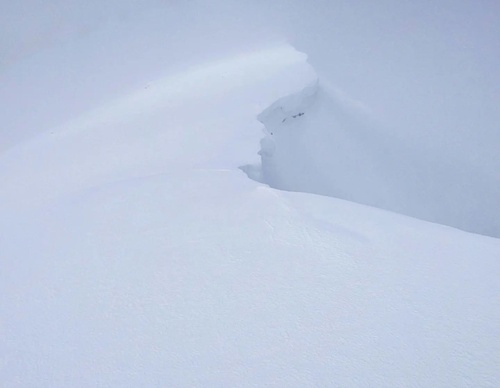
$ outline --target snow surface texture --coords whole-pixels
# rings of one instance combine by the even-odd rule
[[[1,159],[2,192],[2,270],[0,275],[2,360],[0,376],[3,386],[39,387],[96,386],[301,386],[324,385],[353,386],[492,386],[500,377],[497,366],[500,362],[499,241],[330,198],[305,194],[280,192],[248,179],[236,167],[256,155],[260,127],[254,116],[278,97],[313,83],[315,77],[304,56],[285,46],[221,61],[166,78],[57,129],[9,150]],[[286,119],[298,122],[308,116]]]
[[[496,237],[500,237],[500,184],[498,174],[488,175],[481,166],[475,165],[462,156],[458,157],[443,153],[443,149],[430,148],[409,138],[389,133],[355,102],[322,84],[318,83],[299,93],[280,99],[259,115],[259,120],[266,126],[265,137],[261,142],[262,167],[245,168],[251,177],[283,190],[301,191],[331,196],[379,207],[419,218],[452,226],[465,230]]]
[[[197,44],[182,36],[197,25],[195,16],[207,14],[189,2],[195,13],[172,13],[167,20],[180,28],[180,35],[167,42],[163,52],[152,37],[162,36],[163,17],[147,16],[141,23],[129,22],[59,44],[21,60],[10,57],[9,68],[1,73],[2,122],[0,164],[0,381],[2,387],[338,386],[343,387],[496,387],[500,379],[500,284],[500,241],[336,198],[278,190],[246,177],[238,166],[257,179],[277,182],[292,170],[278,168],[282,153],[297,145],[292,135],[314,128],[300,123],[315,119],[324,124],[320,106],[330,104],[341,113],[336,95],[327,91],[303,55],[285,43],[249,44],[242,50],[224,46],[222,39],[207,43],[205,54],[222,45],[212,58],[187,56]],[[260,167],[258,155],[262,126],[255,118],[259,115],[281,143],[264,139],[260,156],[276,155]],[[199,30],[212,39],[217,25],[224,26],[217,36],[228,35],[227,24],[215,19]],[[274,108],[289,94],[284,115],[274,117]],[[361,146],[343,133],[344,146],[354,150]],[[173,52],[178,66],[161,71]],[[296,161],[318,155],[328,158],[316,148],[315,154],[297,155]],[[239,27],[245,23],[231,11],[231,22]],[[367,154],[350,155],[350,167]],[[318,126],[318,138],[309,140],[325,139],[325,127]],[[322,183],[311,173],[309,185]],[[373,191],[381,196],[383,186],[377,184]],[[355,186],[344,176],[347,189]],[[176,40],[185,50],[175,50]]]

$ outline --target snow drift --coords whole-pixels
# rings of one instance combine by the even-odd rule
[[[162,78],[79,118],[10,149],[0,157],[1,195],[0,349],[0,380],[4,386],[43,387],[92,386],[305,386],[309,385],[370,386],[444,386],[491,385],[498,380],[499,346],[499,241],[333,198],[301,193],[281,192],[247,178],[237,167],[256,158],[260,125],[254,116],[276,99],[311,84],[315,76],[303,55],[285,45],[211,63]],[[318,90],[312,89],[300,97],[288,99],[291,105],[274,122],[297,126],[317,108]]]
[[[235,2],[193,0],[185,3],[156,0],[136,2],[110,1],[103,12],[124,10],[124,17],[96,28],[87,18],[68,36],[54,26],[55,39],[31,46],[31,33],[19,42],[1,36],[0,108],[0,378],[1,387],[261,386],[495,386],[500,377],[499,240],[462,231],[332,197],[278,190],[246,177],[237,166],[256,166],[244,169],[255,178],[288,189],[298,186],[344,195],[317,162],[330,164],[349,194],[367,201],[372,198],[334,162],[370,178],[376,200],[394,193],[394,167],[382,185],[379,172],[367,169],[373,159],[385,166],[403,151],[372,154],[387,140],[390,150],[407,143],[381,134],[385,127],[375,125],[346,99],[314,84],[317,76],[303,55],[265,29],[290,11],[286,6],[273,13],[269,1]],[[260,114],[269,132],[262,145],[263,166],[257,166],[262,125],[255,118]],[[57,6],[76,4],[101,11],[104,2],[58,1]],[[23,24],[1,12],[0,18],[24,36]],[[28,0],[9,5],[23,13],[39,0]],[[140,13],[145,3],[169,3],[168,7]],[[326,24],[304,12],[300,16],[320,28]],[[43,26],[46,14],[35,9],[31,16]],[[55,6],[48,13],[56,19],[68,13]],[[338,160],[331,159],[330,146],[340,144]],[[370,147],[352,135],[367,136],[376,148]],[[312,60],[322,50],[309,46]],[[489,172],[495,165],[482,163],[483,171]],[[329,36],[320,34],[319,42],[330,42]],[[69,13],[78,20],[79,8]],[[368,25],[357,20],[355,28]]]

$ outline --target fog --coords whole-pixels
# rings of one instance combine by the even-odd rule
[[[149,71],[152,77],[174,65],[246,49],[281,39],[286,40],[307,54],[318,73],[351,98],[357,100],[394,130],[416,138],[431,137],[437,142],[460,150],[463,142],[469,143],[477,151],[469,157],[481,159],[495,150],[492,144],[482,140],[496,136],[500,114],[497,107],[500,80],[499,69],[500,4],[495,1],[438,1],[404,2],[392,0],[351,2],[318,0],[308,1],[293,0],[272,2],[254,1],[147,0],[143,1],[61,1],[22,0],[15,2],[3,2],[0,8],[0,66],[2,78],[16,63],[27,68],[33,62],[40,66],[41,51],[51,49],[64,58],[54,82],[59,81],[73,67],[71,82],[78,82],[77,71],[83,78],[92,74],[98,80],[91,86],[107,91],[98,84],[116,71],[122,74],[122,82],[127,83],[126,77],[134,79],[142,72]],[[63,45],[81,48],[90,45],[93,36],[97,40],[84,58],[93,64],[78,69],[71,61],[71,48],[61,49]],[[8,100],[8,92],[17,94],[22,83],[10,88],[2,83],[2,99]],[[42,71],[32,64],[29,75],[41,77]],[[80,92],[78,87],[74,89],[75,100]],[[37,87],[32,80],[30,87],[35,91]]]
[[[277,124],[265,122],[276,154],[272,157],[264,150],[263,171],[267,171],[267,183],[279,188],[334,196],[383,208],[478,233],[500,237],[500,152],[499,64],[500,8],[495,2],[406,2],[386,1],[374,3],[319,2],[313,7],[304,6],[294,16],[290,36],[294,46],[307,54],[323,85],[312,108],[299,104],[289,114],[305,113],[309,115],[289,128],[280,119]],[[279,109],[286,109],[286,98]]]
[[[0,1],[0,387],[287,386],[454,387],[498,385],[500,358],[500,239],[477,234],[500,237],[498,99],[498,4],[492,1],[428,1],[212,0],[52,0]]]
[[[257,7],[233,2],[175,1],[70,1],[50,2],[24,1],[1,4],[0,10],[0,115],[3,121],[0,130],[0,151],[32,135],[59,125],[113,98],[168,74],[215,59],[272,45],[285,38],[277,33],[269,14],[259,13]]]
[[[500,6],[496,1],[439,1],[404,2],[388,0],[376,2],[314,1],[206,1],[51,1],[24,0],[17,2],[3,2],[0,11],[0,114],[0,152],[36,134],[64,124],[82,113],[133,89],[147,87],[148,83],[172,72],[212,60],[286,42],[305,53],[323,83],[373,122],[378,142],[391,150],[391,163],[383,164],[384,173],[397,176],[406,188],[408,181],[420,191],[434,193],[421,200],[438,209],[446,200],[447,189],[456,194],[453,208],[473,202],[468,212],[476,212],[475,219],[480,219],[490,208],[495,219],[497,210],[491,208],[500,192],[500,152],[499,66]],[[499,226],[469,227],[457,208],[456,221],[446,223],[487,234],[496,234]],[[360,174],[355,183],[363,193],[371,189],[362,183],[373,179]],[[392,182],[383,189],[398,193],[402,188]],[[396,165],[409,166],[406,176],[401,170],[393,171]],[[418,154],[425,168],[412,166]],[[307,187],[294,186],[294,190],[316,192]],[[336,176],[327,174],[324,178],[334,184]],[[353,199],[359,196],[355,193],[344,198]],[[442,223],[441,217],[429,217]],[[331,144],[332,150],[342,145]],[[409,212],[418,217],[420,212]]]
[[[308,54],[315,69],[349,97],[359,102],[392,131],[400,133],[435,149],[444,147],[455,155],[483,166],[492,162],[490,173],[498,171],[499,121],[500,49],[499,45],[500,27],[500,4],[494,1],[431,1],[411,2],[391,1],[351,3],[336,1],[334,6],[325,1],[301,19],[301,32],[294,34],[293,40],[296,47]]]

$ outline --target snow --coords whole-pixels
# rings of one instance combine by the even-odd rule
[[[4,347],[9,357],[4,360],[3,380],[6,385],[41,386],[90,385],[94,386],[181,385],[361,385],[368,380],[373,385],[466,385],[470,381],[486,386],[498,378],[498,285],[498,241],[323,197],[278,192],[247,180],[236,171],[192,171],[181,175],[169,174],[115,183],[87,192],[32,216],[38,218],[16,227],[6,235],[30,236],[29,245],[15,245],[3,265],[2,294],[10,296],[2,302]]]
[[[358,202],[478,233],[500,237],[500,209],[497,205],[500,194],[500,186],[496,177],[489,175],[485,169],[468,162],[465,156],[458,157],[448,154],[441,148],[436,150],[415,141],[410,137],[392,134],[358,103],[349,99],[322,81],[297,93],[281,98],[259,115],[259,119],[266,127],[266,134],[261,144],[262,167],[255,166],[250,176],[279,189],[315,193]]]
[[[280,39],[263,40],[249,31],[224,41],[224,27],[249,25],[257,10],[246,20],[241,8],[221,2],[209,13],[216,18],[200,25],[190,36],[188,20],[200,20],[200,1],[188,7],[156,9],[95,30],[89,35],[68,34],[69,45],[55,43],[21,59],[12,59],[0,75],[4,81],[0,96],[6,120],[0,135],[0,384],[6,387],[269,386],[496,386],[500,380],[499,276],[500,240],[353,202],[361,202],[457,226],[458,217],[470,216],[466,226],[495,227],[495,208],[487,201],[475,214],[467,201],[477,190],[460,197],[445,182],[428,187],[448,193],[450,213],[432,207],[437,193],[412,195],[408,181],[394,179],[407,168],[405,139],[387,131],[364,104],[329,86],[328,78],[316,72],[305,55]],[[180,30],[175,38],[166,37],[165,46],[157,44],[165,14]],[[140,52],[133,67],[124,57],[130,42]],[[429,166],[420,142],[413,150],[419,166]],[[216,42],[203,49],[206,38],[194,39],[202,31],[216,33]],[[469,179],[474,175],[460,168],[448,168],[441,175],[456,174]],[[31,116],[17,113],[38,101],[44,106]],[[171,46],[185,35],[184,51]],[[177,53],[173,66],[165,66],[171,53]],[[97,82],[90,81],[95,69],[102,69]],[[138,36],[121,34],[134,25]],[[480,189],[499,187],[487,179]],[[119,51],[104,50],[119,42]],[[23,80],[21,90],[15,91],[16,80]]]

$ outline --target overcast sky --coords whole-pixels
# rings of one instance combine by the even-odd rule
[[[118,91],[119,87],[142,77],[155,77],[173,67],[247,50],[285,39],[308,55],[312,64],[323,78],[368,109],[392,131],[398,131],[430,145],[455,147],[459,153],[465,141],[475,147],[472,157],[483,162],[497,153],[500,116],[499,101],[499,71],[500,3],[494,0],[380,1],[280,0],[276,1],[134,0],[83,1],[69,0],[20,0],[0,3],[0,80],[17,65],[31,68],[29,75],[19,74],[14,87],[29,102],[29,94],[47,86],[40,79],[44,78],[44,54],[48,49],[66,44],[70,46],[55,53],[61,56],[60,66],[50,84],[74,82],[78,84],[91,73],[97,83],[73,88],[74,97],[92,100],[112,89]],[[73,65],[71,47],[89,47],[85,64]],[[7,99],[13,94],[14,84],[4,83],[0,88],[0,98]],[[20,130],[24,127],[13,119],[10,129],[4,128],[1,132]],[[16,107],[11,105],[4,108],[6,118]],[[108,89],[107,79],[119,79]]]

